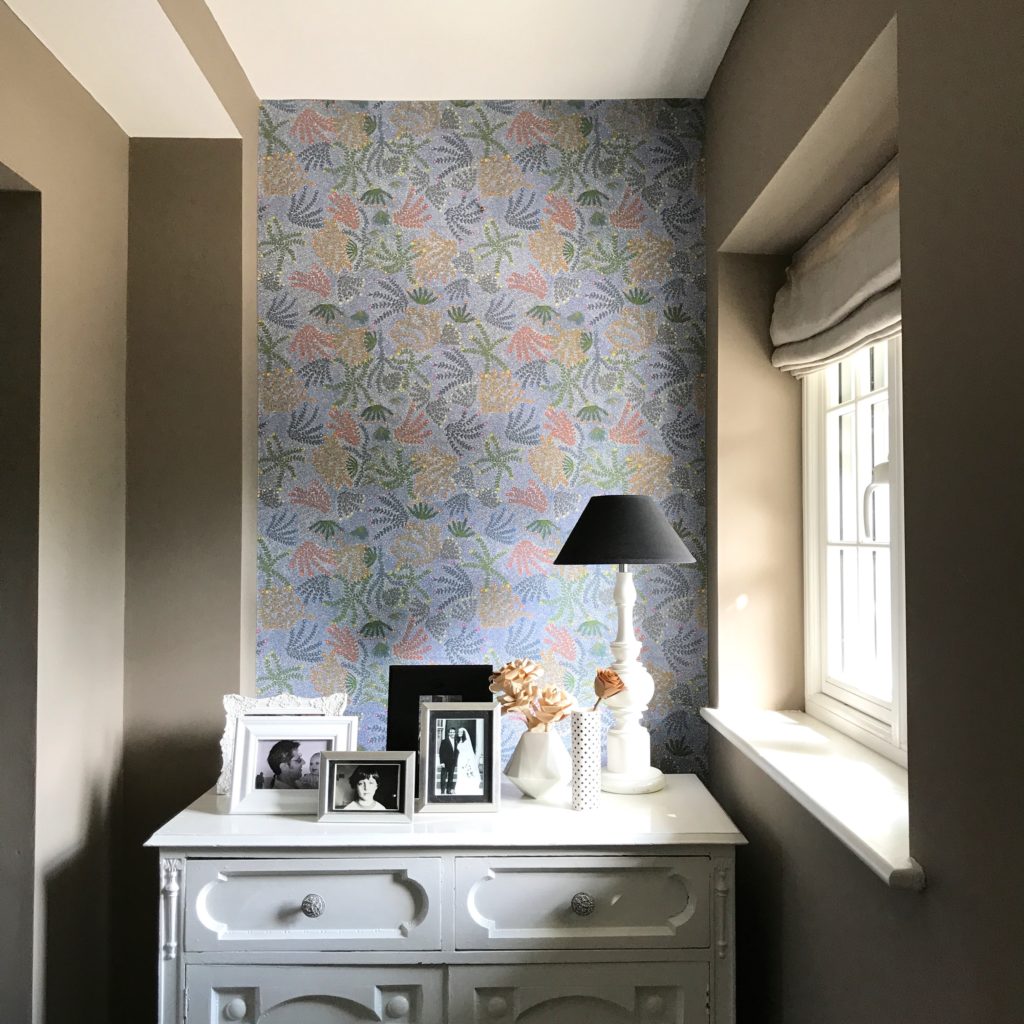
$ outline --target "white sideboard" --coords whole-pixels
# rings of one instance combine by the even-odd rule
[[[499,813],[420,816],[410,825],[319,823],[312,817],[227,814],[227,798],[206,794],[156,832],[146,845],[160,849],[159,1024],[348,1024],[375,1021],[397,1024],[731,1024],[734,1020],[734,847],[745,840],[696,777],[677,774],[659,793],[637,796],[603,794],[600,810],[585,813],[524,798],[506,784]]]

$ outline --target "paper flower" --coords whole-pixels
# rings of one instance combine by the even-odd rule
[[[574,706],[575,700],[560,686],[541,687],[540,679],[544,672],[542,667],[530,659],[514,659],[490,676],[489,690],[496,694],[503,714],[515,714],[522,718],[530,731],[547,731],[550,725],[562,720]]]
[[[575,699],[559,686],[550,686],[545,688],[538,694],[535,704],[535,717],[546,729],[551,725],[561,720],[567,716],[575,705]]]
[[[594,688],[597,698],[594,706],[595,710],[603,699],[616,695],[626,688],[622,679],[614,670],[605,668],[597,671],[594,682]]]

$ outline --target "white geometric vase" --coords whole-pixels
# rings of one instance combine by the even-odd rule
[[[572,761],[559,735],[554,732],[528,732],[523,733],[504,770],[504,774],[528,797],[539,799],[565,795],[572,776]]]

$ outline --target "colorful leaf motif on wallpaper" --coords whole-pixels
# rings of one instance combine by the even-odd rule
[[[697,566],[639,568],[636,623],[657,688],[650,712],[654,762],[669,771],[705,769],[705,732],[697,711],[706,700],[703,198],[699,191],[704,119],[700,101],[371,103],[266,102],[260,112],[258,684],[261,692],[327,693],[345,687],[366,748],[384,746],[387,667],[392,662],[502,662],[515,656],[540,659],[549,679],[587,697],[595,669],[608,663],[613,626],[612,568],[554,567],[551,561],[590,495],[615,491],[654,494],[698,558]]]

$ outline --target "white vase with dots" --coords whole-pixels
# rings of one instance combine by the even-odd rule
[[[601,782],[600,749],[601,743],[601,723],[599,710],[574,710],[571,714],[572,756],[573,769],[572,776],[572,808],[577,811],[597,810],[600,802]]]

